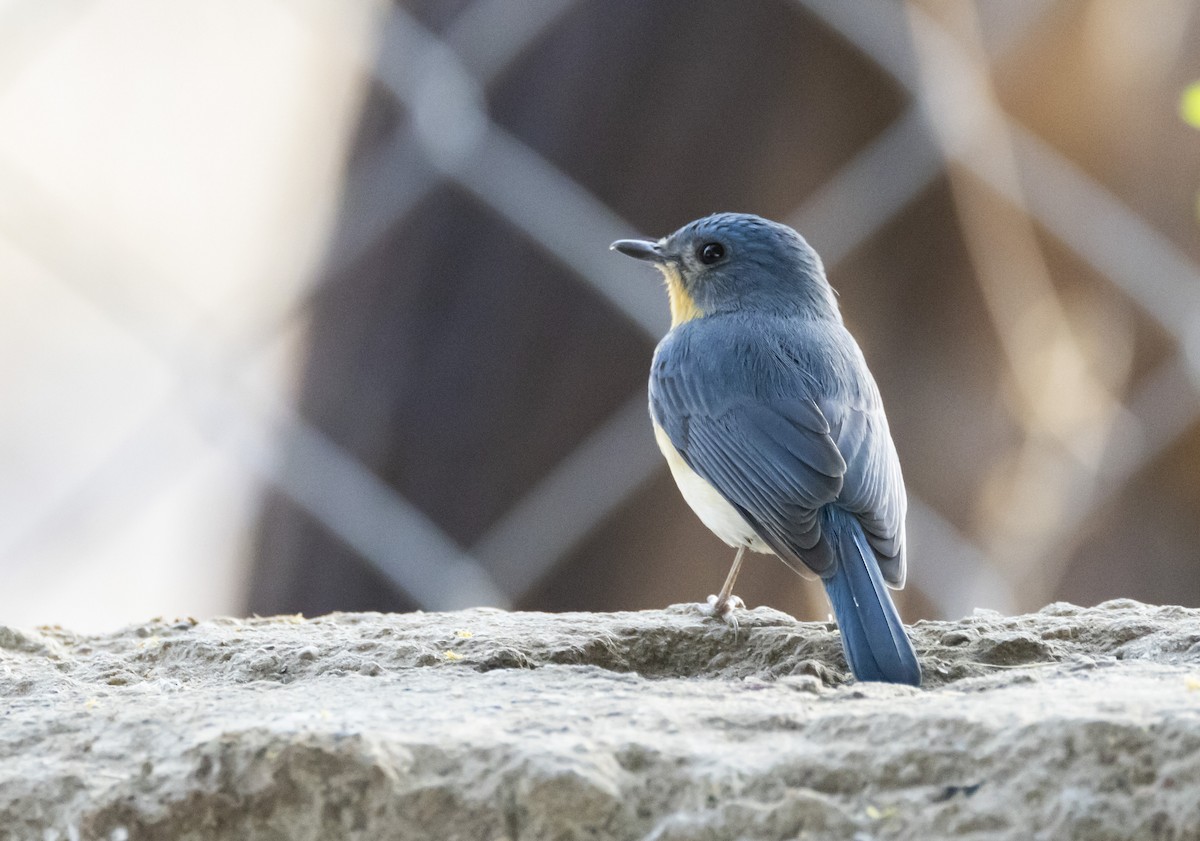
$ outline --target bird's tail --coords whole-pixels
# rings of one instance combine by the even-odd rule
[[[835,549],[838,560],[837,568],[833,575],[823,580],[840,630],[845,656],[857,680],[920,685],[921,674],[916,655],[885,585],[875,556],[860,525],[852,515],[833,506],[826,506],[822,512],[823,530]]]

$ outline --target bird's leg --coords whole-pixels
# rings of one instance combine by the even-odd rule
[[[744,602],[732,592],[742,564],[746,546],[741,546],[738,550],[731,568],[719,594],[715,596],[710,595],[707,600],[709,607],[714,615],[736,626],[736,622],[731,615],[734,610],[744,607]]]
[[[724,608],[730,601],[735,583],[741,568],[746,547],[743,546],[738,549],[733,563],[721,590],[715,602],[715,606],[719,608]]]

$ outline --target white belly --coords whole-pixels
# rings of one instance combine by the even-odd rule
[[[716,491],[710,483],[694,471],[684,460],[661,427],[655,422],[654,429],[657,443],[667,462],[673,477],[684,499],[704,524],[725,543],[734,548],[745,546],[756,552],[772,553],[735,508]]]

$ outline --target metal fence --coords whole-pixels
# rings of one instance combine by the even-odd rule
[[[992,67],[1036,34],[1063,3],[963,4],[931,11],[925,4],[799,0],[794,11],[839,34],[897,81],[910,99],[903,113],[787,217],[819,250],[834,277],[842,260],[887,225],[938,178],[948,177],[965,243],[1020,406],[1013,484],[997,498],[990,526],[968,537],[911,487],[912,581],[942,614],[959,614],[980,603],[1008,609],[1039,604],[1054,593],[1079,535],[1150,464],[1190,430],[1200,412],[1200,272],[1190,257],[1149,221],[1004,109],[993,88]],[[303,322],[313,288],[290,289],[259,319],[216,324],[197,318],[189,300],[152,281],[153,271],[88,222],[73,220],[70,197],[50,195],[0,159],[0,235],[162,362],[176,384],[144,421],[51,506],[10,529],[3,553],[13,558],[47,531],[71,528],[97,512],[148,504],[183,468],[159,453],[179,425],[188,425],[314,517],[416,603],[429,609],[515,604],[598,525],[663,468],[646,428],[645,394],[641,389],[471,546],[460,546],[400,494],[296,412],[286,393],[247,375],[249,363]],[[666,314],[660,291],[605,252],[605,243],[642,232],[488,115],[489,85],[583,0],[476,0],[436,35],[401,5],[381,9],[376,43],[347,41],[329,48],[354,52],[411,117],[346,174],[346,196],[360,205],[343,207],[327,270],[350,266],[438,186],[450,182],[498,215],[653,338],[663,334]],[[1115,387],[1083,351],[1047,265],[1042,234],[1064,246],[1171,337],[1174,351],[1127,388]],[[37,19],[51,35],[55,20],[89,5],[75,2]],[[38,53],[33,41],[24,55],[8,56],[0,72],[11,74]],[[1014,212],[998,221],[982,194],[999,196]],[[70,251],[45,234],[47,217],[74,242]],[[1030,506],[1057,512],[1040,519]]]

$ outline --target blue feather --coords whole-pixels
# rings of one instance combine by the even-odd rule
[[[920,686],[921,672],[916,656],[882,578],[877,562],[864,533],[855,518],[833,504],[822,509],[823,531],[834,546],[839,561],[834,575],[823,579],[839,628],[846,658],[856,679]]]

